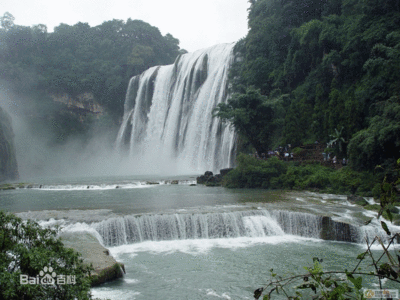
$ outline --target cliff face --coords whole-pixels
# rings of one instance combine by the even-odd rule
[[[12,128],[11,118],[0,106],[0,181],[10,180],[14,180],[18,178],[18,170],[16,156],[14,141],[14,134]]]
[[[59,102],[65,104],[70,112],[74,113],[80,117],[81,121],[83,121],[83,118],[88,114],[92,115],[99,116],[103,115],[104,111],[103,107],[98,104],[93,94],[88,92],[77,95],[78,96],[74,97],[66,93],[52,94],[50,96],[54,102]]]

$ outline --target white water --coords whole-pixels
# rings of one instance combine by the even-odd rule
[[[313,214],[278,210],[257,210],[204,213],[147,214],[143,215],[128,215],[121,217],[113,217],[90,225],[84,224],[65,227],[67,231],[79,231],[80,226],[82,231],[96,232],[96,236],[105,247],[142,243],[152,241],[169,241],[192,240],[205,240],[240,238],[270,238],[274,236],[284,238],[302,237],[316,239],[320,239],[324,230],[322,217]],[[325,228],[332,231],[330,239],[358,243],[364,243],[364,237],[372,239],[376,236],[380,236],[384,242],[386,234],[377,224],[359,227],[330,220]]]
[[[123,120],[116,141],[117,148],[122,152],[128,149],[129,157],[135,164],[136,168],[139,166],[157,173],[165,171],[171,173],[215,171],[233,166],[236,138],[232,128],[212,116],[213,109],[220,103],[226,101],[228,94],[228,71],[233,59],[232,51],[235,44],[223,44],[180,56],[173,65],[164,66],[151,68],[140,75],[132,78],[129,85],[125,102]]]
[[[265,284],[269,277],[269,269],[273,268],[284,276],[291,272],[300,273],[304,271],[302,267],[312,264],[312,257],[322,258],[328,270],[354,268],[358,261],[354,258],[364,250],[363,236],[385,235],[378,222],[372,222],[367,226],[357,227],[356,215],[365,211],[360,207],[347,206],[344,197],[304,193],[287,193],[282,199],[270,191],[258,190],[229,190],[217,187],[190,186],[191,179],[176,178],[179,184],[172,184],[171,178],[116,178],[45,182],[41,188],[21,188],[16,190],[2,191],[0,206],[9,211],[19,212],[20,217],[40,220],[43,226],[61,225],[66,232],[77,234],[82,231],[90,233],[105,245],[116,259],[124,263],[127,273],[123,278],[91,289],[96,297],[110,299],[252,299],[253,290]],[[347,243],[322,240],[320,235],[324,220],[321,216],[329,213],[336,222],[355,222],[350,229],[341,223],[329,222],[333,232],[333,238],[351,234],[353,243]],[[146,184],[147,188],[126,188],[148,182],[160,184]],[[363,282],[363,286],[372,288],[376,281]]]

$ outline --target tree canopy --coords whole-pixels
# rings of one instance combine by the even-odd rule
[[[90,289],[91,285],[91,280],[89,277],[91,268],[84,265],[82,260],[76,252],[69,248],[65,248],[61,241],[57,238],[57,233],[55,230],[43,228],[37,223],[31,220],[24,221],[12,214],[0,211],[0,299],[91,299]],[[47,276],[54,280],[53,284],[43,284],[42,279]],[[66,282],[69,277],[70,282]],[[40,280],[39,284],[36,280]]]
[[[171,64],[178,55],[186,51],[179,48],[179,41],[170,34],[162,35],[159,29],[143,21],[129,19],[125,21],[115,19],[94,27],[80,22],[74,25],[61,24],[54,28],[54,32],[49,32],[46,25],[41,24],[30,27],[17,25],[13,16],[9,13],[5,13],[1,18],[0,37],[0,79],[8,89],[34,103],[33,107],[45,119],[44,107],[53,112],[58,110],[48,98],[48,93],[67,93],[72,96],[91,91],[99,103],[117,120],[122,116],[126,90],[130,78],[139,74],[151,66]]]
[[[369,169],[388,160],[393,161],[400,150],[398,139],[398,123],[397,108],[400,104],[400,3],[396,0],[385,1],[365,0],[256,0],[251,2],[248,18],[249,30],[248,35],[236,44],[235,54],[242,59],[236,59],[231,69],[232,97],[219,116],[226,119],[228,114],[241,136],[248,139],[255,138],[252,144],[255,149],[272,149],[279,145],[287,143],[295,146],[316,141],[328,143],[336,132],[341,131],[340,139],[347,142],[341,144],[340,156],[348,157],[352,166],[357,169]],[[284,112],[278,115],[265,114],[264,119],[248,125],[255,127],[252,132],[263,132],[264,128],[268,128],[271,139],[247,133],[234,122],[240,100],[247,95],[249,87],[260,91],[260,97],[270,98],[278,90],[283,94],[288,95],[288,100],[282,102]],[[242,114],[248,115],[259,113],[257,108],[248,106]],[[280,126],[269,125],[279,122]]]

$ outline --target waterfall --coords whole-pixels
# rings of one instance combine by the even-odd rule
[[[352,242],[362,242],[359,231],[356,226],[334,221],[329,218],[306,213],[283,211],[253,210],[249,211],[237,211],[221,213],[212,213],[149,215],[136,216],[132,215],[105,220],[91,225],[99,233],[105,246],[111,246],[149,241],[226,238],[278,236],[287,234],[305,237]]]
[[[182,55],[178,57],[173,65],[152,67],[140,75],[133,77],[130,81],[125,100],[123,120],[116,141],[116,147],[121,152],[128,150],[129,158],[133,160],[138,168],[155,168],[171,171],[186,172],[202,172],[206,170],[218,171],[222,168],[232,167],[235,156],[236,137],[232,128],[218,119],[212,117],[212,111],[218,104],[227,100],[228,92],[228,71],[234,57],[233,52],[234,44],[221,44],[213,47]]]

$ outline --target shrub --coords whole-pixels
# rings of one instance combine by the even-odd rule
[[[272,178],[278,177],[282,174],[286,173],[287,165],[275,157],[273,157],[267,160],[261,160],[245,154],[240,154],[237,158],[238,166],[224,177],[223,184],[224,186],[234,188],[270,188],[271,184],[270,182]]]
[[[44,229],[37,223],[31,220],[25,221],[11,214],[0,211],[0,299],[91,299],[89,274],[91,269],[83,264],[83,260],[79,258],[79,254],[71,249],[65,247],[60,240],[56,238],[57,231],[50,229]],[[44,274],[53,279],[54,284],[43,284],[42,279]],[[65,281],[68,277],[74,279],[75,284],[70,284]],[[39,278],[40,283],[28,284],[28,280],[32,283]],[[61,276],[65,276],[63,281]]]

